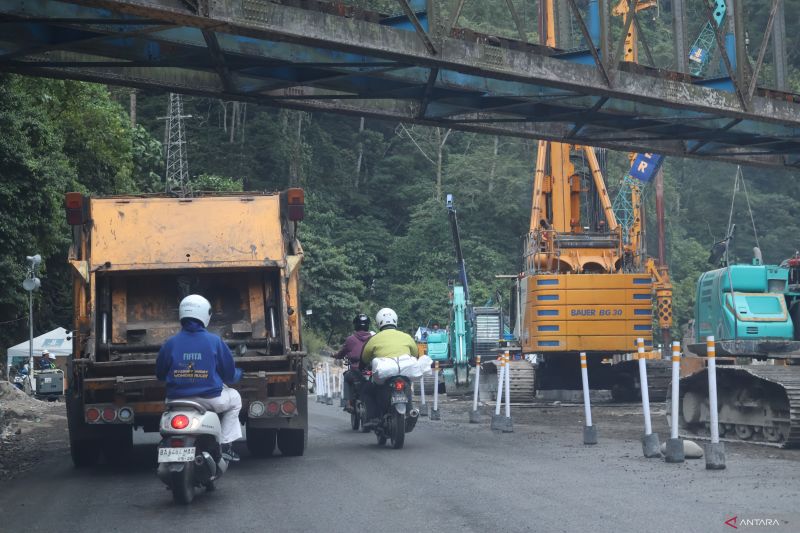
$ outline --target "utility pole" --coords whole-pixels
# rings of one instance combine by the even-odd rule
[[[33,389],[34,366],[33,357],[33,292],[41,286],[41,281],[36,275],[37,270],[42,260],[40,254],[25,257],[29,264],[26,277],[22,284],[23,288],[29,293],[29,362],[28,377],[30,390]]]
[[[183,119],[192,117],[183,114],[182,95],[175,93],[170,93],[170,97],[167,117],[160,117],[167,120],[165,133],[166,155],[165,192],[176,194],[181,197],[191,196],[192,191],[189,183],[188,164],[185,129]]]

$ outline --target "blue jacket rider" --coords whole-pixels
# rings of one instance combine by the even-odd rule
[[[211,318],[211,304],[201,295],[190,295],[182,300],[179,307],[179,314],[182,330],[162,345],[156,363],[156,375],[159,380],[166,381],[166,400],[177,399],[191,400],[220,415],[222,454],[228,461],[238,461],[240,457],[232,450],[232,443],[243,436],[238,416],[242,406],[239,392],[224,385],[236,383],[241,377],[241,370],[236,368],[232,354],[220,337],[205,330]]]

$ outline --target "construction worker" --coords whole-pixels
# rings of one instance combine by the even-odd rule
[[[374,358],[398,358],[403,355],[418,357],[418,349],[413,337],[397,329],[398,318],[396,313],[391,308],[383,308],[376,314],[376,322],[380,331],[370,338],[364,346],[361,356],[361,364],[369,368]],[[381,399],[378,395],[385,389],[373,383],[369,383],[362,389],[361,393],[367,409],[367,421],[363,426],[368,429],[375,427],[379,422]]]
[[[156,363],[156,375],[159,380],[166,381],[166,400],[183,399],[196,402],[205,408],[220,414],[222,456],[229,461],[238,461],[239,457],[232,447],[232,443],[243,436],[239,416],[242,404],[239,392],[225,385],[238,382],[241,377],[241,370],[236,368],[232,354],[220,337],[205,330],[211,318],[211,304],[201,295],[189,295],[180,302],[179,314],[182,330],[162,345]]]
[[[352,400],[355,396],[355,385],[361,381],[361,375],[358,368],[363,348],[366,343],[372,335],[370,331],[370,319],[365,313],[359,313],[353,320],[354,332],[346,340],[343,346],[337,353],[332,356],[336,359],[344,359],[349,368],[344,374],[344,384],[345,382],[344,395],[348,406],[344,409],[348,412],[352,410]]]
[[[55,359],[55,355],[51,353],[46,349],[42,351],[41,356],[39,360],[39,371],[56,369]]]

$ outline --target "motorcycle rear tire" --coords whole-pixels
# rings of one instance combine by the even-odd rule
[[[394,413],[392,420],[392,428],[391,437],[392,447],[395,449],[402,449],[404,444],[405,434],[405,414],[398,413]]]
[[[360,427],[361,423],[359,415],[355,409],[350,413],[351,423],[351,427],[353,431],[358,431]]]
[[[188,505],[193,501],[195,492],[194,489],[194,461],[189,461],[184,464],[184,468],[179,472],[172,472],[170,475],[170,486],[175,503],[183,505]]]
[[[387,441],[387,437],[384,435],[380,435],[378,436],[377,437],[377,442],[378,446],[383,446],[385,445]]]

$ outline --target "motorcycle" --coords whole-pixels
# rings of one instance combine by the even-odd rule
[[[378,423],[373,430],[376,434],[378,446],[384,446],[389,440],[394,449],[400,449],[404,446],[405,434],[413,431],[419,416],[419,410],[413,407],[411,392],[411,381],[406,376],[394,376],[387,379],[384,384],[380,385],[381,389],[378,394],[382,414]]]
[[[215,483],[228,468],[228,462],[222,457],[220,444],[221,434],[221,425],[217,413],[207,410],[196,402],[185,400],[175,400],[166,402],[166,409],[161,418],[160,425],[160,432],[162,439],[158,447],[158,464],[157,475],[172,491],[174,502],[187,505],[193,501],[196,488],[204,487],[208,491],[215,490]]]
[[[352,391],[350,399],[350,406],[343,409],[350,414],[351,427],[353,431],[357,431],[361,428],[361,432],[366,433],[370,430],[363,427],[363,423],[366,422],[366,407],[359,397],[359,392],[363,384],[370,379],[371,371],[357,372],[353,374],[357,377],[352,385]]]

